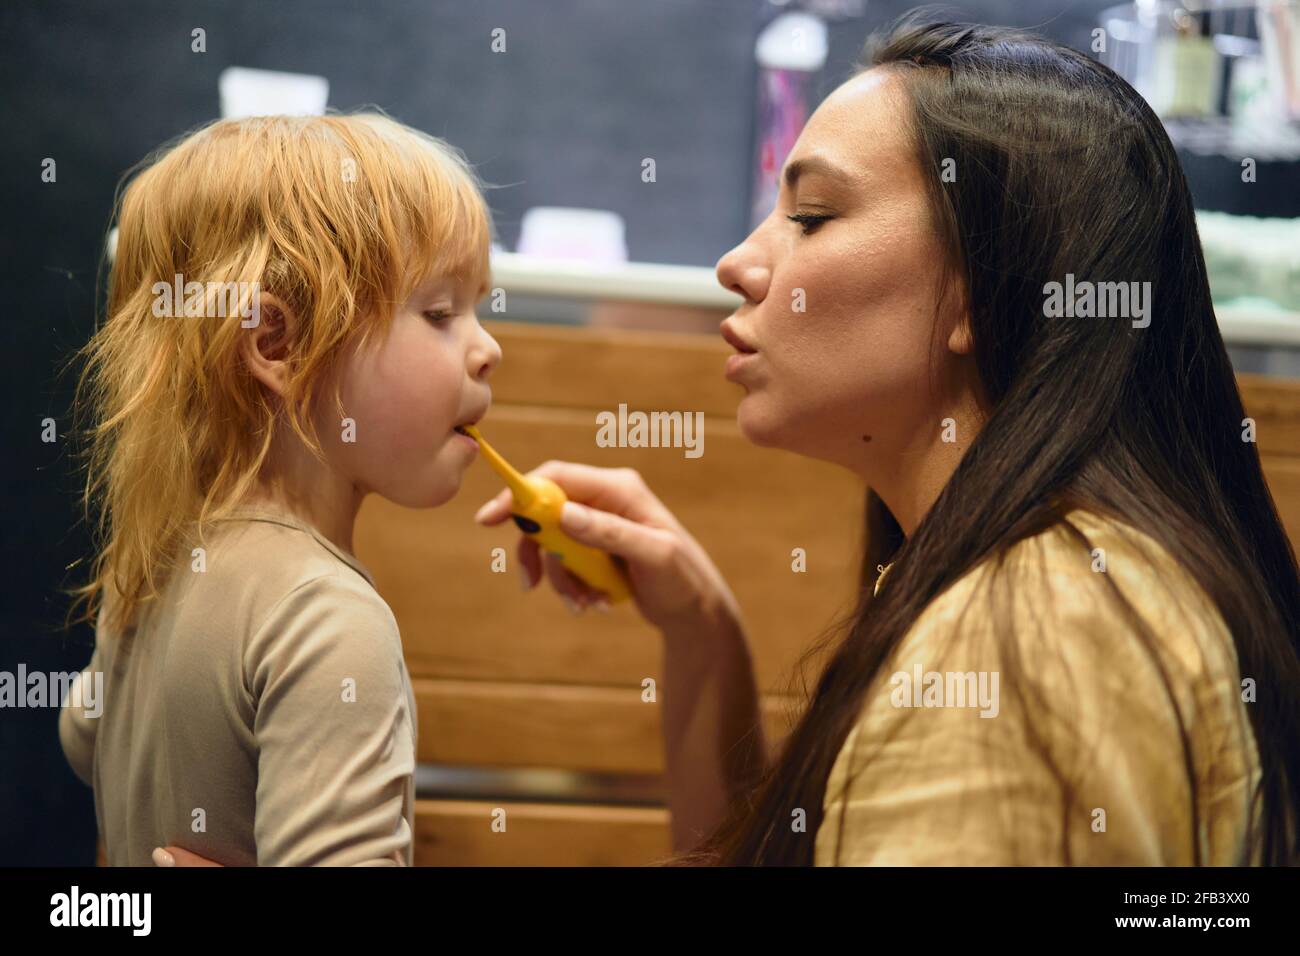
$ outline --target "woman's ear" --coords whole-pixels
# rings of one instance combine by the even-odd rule
[[[948,337],[948,348],[953,354],[965,356],[972,354],[974,350],[973,323],[968,295],[964,283],[958,283],[955,290],[955,299],[952,303],[951,320],[951,330]]]
[[[960,355],[970,355],[974,350],[974,345],[971,318],[968,311],[963,310],[959,315],[950,334],[948,341],[948,347],[951,352]]]
[[[295,314],[281,299],[273,295],[261,294],[260,299],[259,320],[253,327],[245,329],[240,352],[250,373],[260,382],[278,396],[282,396],[287,392],[289,373],[287,358],[298,327]]]

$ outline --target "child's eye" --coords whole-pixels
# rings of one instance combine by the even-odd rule
[[[833,217],[828,214],[817,214],[803,213],[788,216],[788,220],[801,224],[803,235],[808,235],[820,225]]]
[[[425,318],[434,323],[438,323],[446,319],[451,317],[451,311],[438,309],[436,310],[426,310],[423,314]]]

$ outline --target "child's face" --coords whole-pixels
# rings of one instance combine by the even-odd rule
[[[455,426],[479,420],[492,402],[487,377],[501,359],[501,347],[480,325],[475,314],[475,290],[449,279],[435,277],[419,287],[396,313],[384,340],[353,351],[345,360],[341,375],[341,398],[347,421],[335,421],[338,412],[332,399],[321,402],[317,420],[318,435],[332,467],[361,493],[374,492],[397,504],[409,507],[436,507],[451,499],[459,489],[462,473],[478,454],[476,443],[452,430]]]

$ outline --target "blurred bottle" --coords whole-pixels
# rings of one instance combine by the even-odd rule
[[[756,154],[752,193],[751,229],[763,221],[775,206],[779,190],[778,176],[810,113],[814,80],[825,65],[827,53],[827,31],[825,21],[816,15],[804,12],[791,12],[780,15],[762,31],[756,44],[758,78]]]
[[[1155,48],[1155,78],[1153,107],[1161,117],[1205,118],[1214,115],[1219,94],[1218,86],[1221,62],[1212,40],[1208,15],[1190,13],[1182,8],[1172,10],[1173,31],[1157,37]]]
[[[1290,122],[1300,122],[1300,3],[1295,0],[1260,0],[1258,11],[1259,32],[1264,52],[1264,60],[1269,72],[1269,77],[1278,108]]]

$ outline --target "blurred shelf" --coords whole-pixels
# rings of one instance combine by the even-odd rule
[[[493,252],[494,283],[512,294],[539,300],[616,301],[733,310],[741,304],[742,298],[718,286],[714,270],[706,267],[636,263],[598,265],[566,260],[551,260],[505,252]],[[1214,306],[1226,344],[1293,348],[1300,347],[1300,313],[1228,303]],[[514,311],[515,316],[527,315],[526,321],[538,320],[576,324],[571,317],[546,315],[541,304],[532,304],[532,309]]]
[[[1197,120],[1168,118],[1162,120],[1169,137],[1175,146],[1200,156],[1222,156],[1236,161],[1248,157],[1260,162],[1295,162],[1300,160],[1300,129],[1282,122],[1269,126],[1236,126],[1229,118],[1217,117]]]
[[[682,305],[733,310],[741,304],[741,297],[724,289],[718,284],[714,270],[707,267],[632,262],[599,264],[576,260],[548,259],[514,253],[494,251],[492,256],[493,282],[513,293],[571,299],[611,300]]]
[[[1229,345],[1244,345],[1266,347],[1300,348],[1300,313],[1281,310],[1256,309],[1248,306],[1215,304],[1215,311],[1225,343]]]

